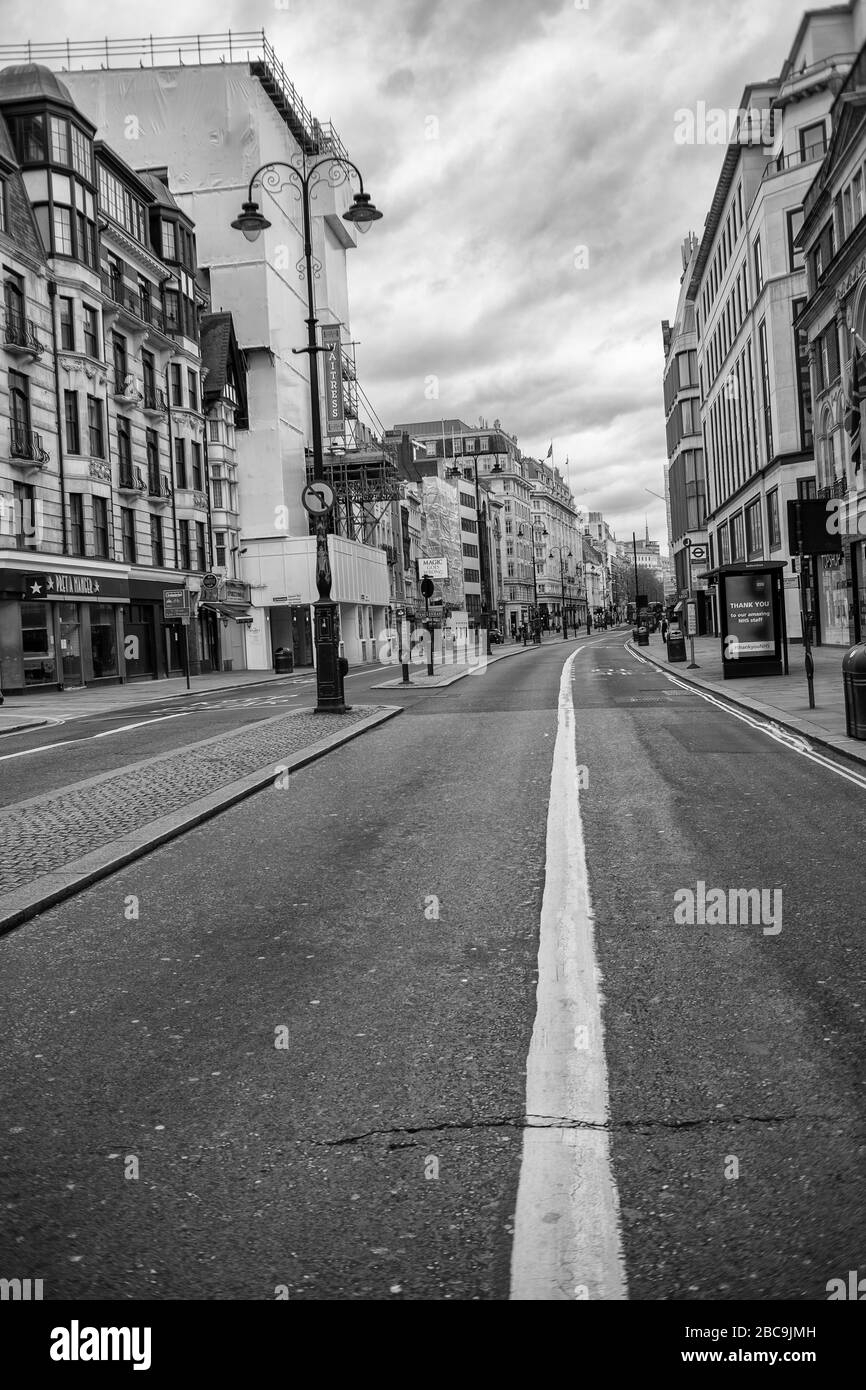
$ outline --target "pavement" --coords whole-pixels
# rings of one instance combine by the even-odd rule
[[[823,646],[813,648],[815,709],[809,708],[803,649],[800,645],[789,646],[789,675],[726,679],[722,672],[720,638],[707,636],[695,639],[695,660],[699,670],[688,670],[688,662],[667,662],[665,646],[658,633],[650,635],[649,645],[640,647],[631,642],[637,653],[696,687],[710,692],[741,708],[746,709],[820,745],[861,763],[866,763],[866,742],[847,736],[841,666],[842,659],[848,648]]]
[[[742,1323],[810,1326],[809,1306],[771,1316],[766,1301],[826,1302],[828,1281],[857,1269],[866,1242],[865,937],[862,928],[862,788],[630,655],[619,631],[545,647],[531,659],[494,662],[481,678],[398,696],[404,713],[122,868],[0,938],[0,1273],[45,1279],[44,1299],[507,1301],[527,1133],[527,1058],[539,1018],[539,927],[548,877],[552,774],[564,729],[580,770],[579,822],[562,826],[565,845],[584,846],[596,969],[578,972],[601,1003],[603,1032],[589,1034],[588,1057],[605,1056],[609,1103],[605,1119],[590,1124],[583,1074],[549,1119],[553,1136],[605,1136],[619,1200],[617,1224],[630,1300],[732,1303]],[[781,892],[778,934],[752,924],[677,920],[677,895],[699,883]],[[579,1185],[539,1206],[535,1238],[569,1248],[590,1212]],[[549,1300],[593,1299],[579,1260],[571,1278],[549,1285]],[[561,715],[562,664],[573,654],[572,719]],[[557,978],[575,975],[567,939]]]

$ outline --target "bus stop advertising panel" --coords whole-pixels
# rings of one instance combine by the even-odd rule
[[[782,675],[787,664],[786,640],[782,596],[782,581],[783,561],[759,564],[721,567],[718,573],[720,607],[723,674],[725,679],[762,675]]]

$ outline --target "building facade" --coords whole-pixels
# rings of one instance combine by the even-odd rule
[[[212,562],[198,319],[206,301],[195,290],[194,230],[157,176],[139,175],[103,140],[62,81],[44,67],[27,64],[0,69],[0,248],[2,252],[4,325],[0,371],[0,683],[10,692],[179,674],[187,654],[193,671],[217,669],[223,664],[220,633],[212,612],[195,606],[201,579]],[[193,617],[187,630],[164,618],[163,594],[180,586],[192,594]],[[178,488],[172,471],[181,439],[195,487]]]
[[[312,663],[315,645],[310,641],[311,606],[319,596],[315,581],[315,545],[301,497],[312,468],[310,385],[305,351],[307,308],[301,207],[289,174],[267,177],[254,193],[271,226],[253,243],[233,227],[255,170],[275,160],[306,167],[329,154],[346,155],[337,133],[310,114],[265,37],[239,61],[228,37],[219,56],[210,41],[181,43],[180,61],[143,67],[108,41],[108,66],[68,73],[70,88],[105,140],[128,147],[137,170],[162,172],[176,204],[195,225],[199,280],[214,311],[230,314],[247,369],[247,428],[236,430],[238,576],[250,586],[249,622],[244,633],[245,659],[249,669],[271,669],[277,647],[292,649],[300,665]],[[353,411],[358,393],[351,363],[346,255],[356,244],[355,228],[342,217],[352,201],[352,186],[321,177],[310,190],[317,320],[337,330],[343,349],[344,433],[328,435],[326,467],[340,469],[381,451],[354,429]],[[341,651],[352,663],[369,659],[376,633],[385,626],[390,597],[384,531],[376,523],[357,538],[357,529],[344,526],[329,539]],[[355,500],[363,506],[370,498],[352,482]],[[235,529],[226,515],[217,529],[228,535]],[[351,498],[340,514],[355,515]],[[325,421],[322,379],[319,407]]]
[[[782,559],[789,566],[785,581],[785,614],[789,639],[802,640],[797,576],[790,565],[786,502],[814,495],[816,484],[808,346],[800,320],[808,291],[800,240],[805,195],[827,149],[828,115],[836,92],[851,66],[859,5],[806,12],[779,78],[746,88],[740,108],[761,110],[767,116],[760,132],[741,121],[729,144],[698,252],[693,261],[687,296],[694,303],[707,493],[709,569],[743,560]],[[816,634],[819,642],[839,642],[847,631],[842,603],[827,604],[826,621]]]

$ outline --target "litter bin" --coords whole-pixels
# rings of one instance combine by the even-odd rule
[[[848,736],[860,740],[866,740],[866,642],[861,642],[850,648],[843,658],[842,665],[846,720],[846,729]]]
[[[276,650],[274,656],[274,669],[277,674],[285,674],[293,672],[293,653],[288,649],[281,647]]]
[[[649,645],[649,630],[646,625],[642,624],[633,629],[633,640],[639,645]]]
[[[666,640],[667,650],[667,660],[670,662],[685,661],[686,657],[685,637],[681,630],[677,628],[669,628]]]

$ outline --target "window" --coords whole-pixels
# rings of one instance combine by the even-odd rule
[[[81,493],[72,492],[68,493],[69,506],[69,518],[71,554],[80,556],[85,554],[84,539],[84,528],[83,497]]]
[[[165,289],[164,293],[165,313],[166,325],[169,331],[181,329],[180,318],[179,296],[177,290],[173,289]]]
[[[205,535],[205,527],[202,522],[196,521],[195,524],[196,562],[196,569],[203,571],[207,568],[207,557]]]
[[[227,533],[224,531],[216,531],[214,534],[215,550],[215,563],[218,568],[226,568],[226,537]]]
[[[175,261],[178,259],[177,254],[177,244],[175,223],[162,219],[161,224],[162,258],[166,260]]]
[[[174,444],[175,464],[175,484],[178,489],[186,489],[188,485],[187,478],[185,444],[184,438],[175,438]]]
[[[852,185],[852,199],[853,223],[857,222],[864,216],[864,194],[863,175],[862,170],[858,170],[854,178]]]
[[[112,334],[112,351],[114,371],[114,390],[121,393],[124,389],[128,372],[127,341],[125,337],[117,334]]]
[[[217,419],[212,419],[209,423],[209,438],[211,442],[219,442],[219,425]]]
[[[155,400],[156,394],[155,359],[151,353],[144,351],[142,353],[142,363],[143,381],[145,400],[149,401]]]
[[[51,157],[52,162],[66,166],[70,163],[69,127],[67,122],[55,116],[50,116]]]
[[[146,223],[144,205],[127,190],[118,178],[100,164],[98,170],[99,198],[100,209],[143,245],[147,246]]]
[[[6,199],[6,182],[4,178],[0,176],[0,233],[7,233]]]
[[[187,373],[187,377],[189,404],[190,409],[198,411],[199,407],[198,394],[198,377],[196,372],[192,369],[188,369]]]
[[[59,255],[73,256],[72,225],[71,209],[55,205],[53,226],[54,236],[54,252]]]
[[[768,494],[766,500],[768,542],[771,550],[778,548],[781,544],[780,518],[778,490],[774,490]]]
[[[121,507],[121,526],[124,563],[136,564],[137,559],[135,526],[135,511],[130,508]]]
[[[109,558],[109,551],[108,505],[106,499],[95,495],[92,500],[94,535],[94,554],[100,558]]]
[[[92,457],[104,458],[105,454],[104,442],[103,409],[102,401],[89,395],[87,396],[89,439],[89,449]]]
[[[25,686],[44,684],[56,682],[56,670],[53,627],[53,617],[51,607],[43,602],[20,604],[22,639],[22,649]]]
[[[763,543],[761,509],[760,498],[747,506],[745,512],[745,520],[747,555],[749,559],[762,558],[763,552]]]
[[[801,160],[805,162],[815,159],[822,158],[826,150],[826,138],[824,121],[804,127],[799,131]]]
[[[73,124],[71,128],[72,138],[72,162],[75,170],[91,183],[93,177],[90,140],[80,129]]]
[[[75,391],[65,390],[64,395],[64,409],[66,448],[68,453],[74,455],[80,454],[80,429],[78,395]]]
[[[797,248],[794,243],[795,239],[803,224],[803,208],[799,207],[787,212],[788,262],[789,270],[793,271],[802,268],[804,264],[804,258],[802,250]]]
[[[41,115],[30,115],[13,118],[11,122],[13,139],[17,156],[23,163],[44,162],[46,158],[46,130],[45,117]]]
[[[24,456],[29,456],[30,444],[30,410],[29,379],[23,374],[10,369],[8,375],[10,406],[10,420],[12,431],[13,453],[20,457],[25,450]]]
[[[816,481],[814,477],[797,478],[797,496],[799,500],[812,500],[816,499]]]
[[[222,509],[224,505],[223,496],[223,484],[221,479],[212,479],[211,488],[212,486],[212,504],[215,509]]]
[[[131,436],[130,422],[126,417],[118,416],[117,421],[117,435],[118,455],[122,481],[131,481],[132,471]]]
[[[195,490],[202,491],[203,487],[202,458],[202,447],[200,443],[193,441],[191,443],[192,481],[192,486]]]
[[[13,482],[13,504],[16,544],[19,549],[36,549],[40,537],[36,509],[35,488],[30,484]]]
[[[190,538],[190,524],[188,520],[181,520],[178,524],[180,559],[180,567],[188,571],[191,567]]]
[[[151,544],[151,563],[158,567],[164,567],[164,546],[162,517],[152,514],[150,520]]]
[[[464,557],[473,558],[477,559],[479,555],[478,546],[472,543],[463,543],[462,552]]]
[[[182,377],[182,370],[180,365],[173,362],[170,366],[171,401],[173,405],[179,406],[183,406]]]
[[[75,351],[75,346],[73,301],[70,297],[59,297],[59,310],[61,349]]]
[[[755,299],[759,296],[763,288],[764,280],[764,274],[761,241],[760,236],[755,239],[753,254],[754,260],[755,284]]]
[[[773,458],[774,448],[770,388],[770,377],[766,330],[766,321],[764,318],[759,327],[759,351],[762,392],[762,404],[766,450],[768,463]],[[738,553],[734,558],[742,558]]]
[[[97,312],[94,308],[85,305],[83,309],[84,319],[84,340],[85,354],[97,360],[101,360],[101,355],[99,333],[99,326]]]
[[[734,563],[745,559],[745,543],[743,513],[739,512],[731,518],[730,528],[731,532],[731,558]]]
[[[161,485],[159,463],[159,454],[158,433],[152,429],[146,429],[145,433],[148,480],[148,489],[151,496],[161,496]]]

